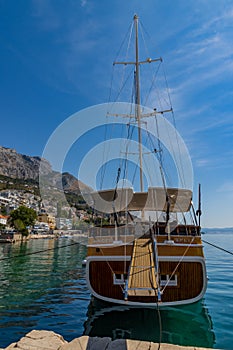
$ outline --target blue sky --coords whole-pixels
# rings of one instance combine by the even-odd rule
[[[141,22],[149,34],[150,53],[154,57],[163,57],[173,107],[175,111],[176,125],[188,148],[193,162],[195,192],[199,181],[202,185],[203,199],[203,227],[226,227],[233,226],[233,61],[233,0],[144,0],[125,1],[121,0],[20,0],[0,0],[0,52],[1,136],[0,145],[16,149],[19,153],[41,156],[48,139],[57,126],[73,113],[90,106],[107,102],[108,98],[113,61],[135,13],[139,15]],[[67,165],[67,171],[72,171],[72,166]]]

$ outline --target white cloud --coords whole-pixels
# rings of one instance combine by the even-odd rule
[[[208,159],[198,159],[197,161],[196,159],[195,165],[198,167],[205,167],[209,165],[210,164],[210,160]]]
[[[81,0],[81,6],[84,7],[87,5],[87,0]]]
[[[224,183],[215,191],[220,192],[233,192],[233,182],[231,181],[229,181]]]
[[[195,29],[187,28],[186,33],[187,34],[180,37],[180,42],[178,42],[178,49],[172,52],[172,63],[174,68],[173,75],[173,79],[179,87],[179,92],[184,91],[188,93],[196,90],[200,87],[209,86],[214,83],[229,79],[229,74],[233,74],[233,52],[231,31],[233,12],[233,7],[231,6],[223,11],[223,7],[219,6],[215,11],[220,15],[211,17],[211,13],[203,11],[202,16],[195,23],[195,19],[192,23]],[[187,25],[184,21],[183,26]],[[203,2],[201,2],[202,8],[203,6]],[[180,80],[182,83],[178,84]]]

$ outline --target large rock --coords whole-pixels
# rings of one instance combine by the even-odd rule
[[[12,344],[8,346],[5,350],[50,350],[137,350],[158,350],[159,347],[162,350],[208,350],[208,349],[193,347],[194,346],[185,347],[177,345],[169,344],[160,344],[147,341],[135,340],[121,339],[117,339],[112,341],[111,338],[105,337],[104,338],[84,336],[77,338],[68,343],[68,342],[64,340],[62,336],[51,331],[43,331],[33,330],[17,342]]]
[[[8,350],[16,349],[27,350],[57,350],[63,345],[67,343],[63,338],[61,335],[57,334],[52,331],[48,331],[42,330],[44,331],[33,330],[24,337],[20,339],[17,343],[14,343],[10,345],[5,349]]]

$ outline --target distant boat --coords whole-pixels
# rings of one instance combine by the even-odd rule
[[[90,194],[93,204],[100,199],[106,204],[105,224],[91,228],[89,237],[86,264],[87,284],[93,296],[101,300],[124,305],[153,307],[158,305],[163,306],[179,305],[193,303],[203,298],[207,285],[206,269],[201,236],[200,220],[201,212],[200,187],[199,191],[199,202],[198,211],[194,210],[192,199],[192,190],[187,188],[169,187],[166,180],[160,146],[155,147],[149,133],[148,147],[156,158],[158,172],[161,176],[162,186],[144,186],[143,151],[142,139],[145,135],[143,134],[142,127],[146,128],[147,118],[154,118],[155,122],[158,114],[163,119],[166,112],[173,112],[172,108],[165,110],[155,110],[145,114],[140,105],[139,66],[149,64],[162,59],[151,59],[139,60],[138,29],[138,18],[135,14],[133,23],[135,30],[135,60],[127,62],[115,62],[115,64],[134,65],[134,87],[135,99],[132,105],[132,113],[126,116],[129,121],[126,125],[127,129],[136,127],[138,135],[138,159],[140,191],[136,191],[131,187],[122,186],[110,189],[101,189]],[[126,160],[117,170],[116,182],[118,185],[122,168],[126,171],[127,155]],[[149,168],[149,175],[153,175]],[[108,204],[113,211],[109,210]]]
[[[13,239],[9,237],[4,237],[6,238],[0,237],[0,243],[14,243],[15,242],[14,239]]]

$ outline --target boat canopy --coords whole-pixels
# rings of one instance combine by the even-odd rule
[[[127,211],[155,211],[184,212],[189,211],[191,205],[192,195],[192,191],[188,189],[169,188],[155,187],[149,187],[147,192],[133,192],[133,188],[102,190],[90,193],[88,204],[97,210],[102,212],[109,213]]]

